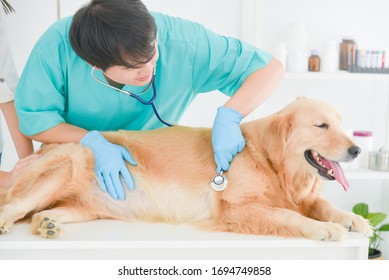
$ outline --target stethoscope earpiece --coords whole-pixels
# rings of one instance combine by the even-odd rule
[[[224,172],[219,172],[221,173],[215,175],[211,180],[211,188],[216,191],[222,191],[226,189],[228,182],[228,180],[226,176],[222,175],[223,173]]]

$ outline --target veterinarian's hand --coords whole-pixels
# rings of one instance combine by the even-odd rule
[[[239,152],[241,152],[245,146],[245,142],[239,125],[243,117],[241,113],[231,108],[225,107],[219,107],[217,114],[215,118],[212,130],[212,143],[214,152],[214,156],[217,167],[216,173],[220,173],[222,170],[226,172],[229,168],[230,163],[235,155]]]
[[[131,175],[125,164],[124,160],[133,165],[137,164],[127,149],[121,146],[110,143],[97,131],[90,131],[81,139],[80,143],[92,149],[95,159],[95,172],[100,181],[100,185],[103,191],[108,192],[113,199],[125,200],[125,194],[124,189],[120,178],[121,174],[125,183],[130,190],[134,190],[134,183]]]

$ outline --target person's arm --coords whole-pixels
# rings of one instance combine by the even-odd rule
[[[284,70],[282,64],[276,59],[272,58],[269,64],[265,67],[257,70],[248,76],[241,86],[236,92],[223,106],[231,108],[241,113],[244,118],[258,107],[272,94],[282,78],[284,74]]]
[[[37,134],[29,136],[30,139],[40,142],[48,144],[57,143],[71,143],[69,142],[79,143],[84,136],[89,132],[82,128],[63,122],[49,129]]]
[[[280,62],[272,58],[268,65],[253,72],[244,80],[241,86],[229,100],[223,106],[218,109],[213,126],[212,137],[212,142],[214,150],[214,155],[218,173],[228,170],[230,163],[235,155],[243,150],[245,146],[245,140],[243,136],[239,125],[242,119],[253,111],[269,97],[276,87],[283,75],[283,68]]]
[[[15,109],[14,104],[14,100],[6,103],[0,104],[0,107],[6,121],[8,128],[16,149],[19,158],[23,158],[33,153],[33,148],[32,141],[22,134],[18,128],[18,120]]]
[[[275,59],[268,53],[238,39],[219,35],[198,25],[198,32],[197,47],[194,62],[194,89],[196,93],[208,92],[214,90],[218,90],[231,97],[224,105],[218,108],[212,128],[212,142],[217,172],[227,171],[234,156],[245,148],[245,141],[240,128],[240,124],[243,118],[253,111],[267,99],[274,90],[283,75],[283,68],[280,62]]]

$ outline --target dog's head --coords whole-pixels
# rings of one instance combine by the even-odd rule
[[[269,148],[277,164],[282,164],[290,173],[295,174],[303,172],[313,174],[331,180],[336,180],[342,185],[345,190],[349,189],[349,184],[339,163],[351,161],[356,158],[361,151],[345,133],[341,126],[341,118],[335,108],[324,102],[307,98],[299,98],[287,106],[272,117],[271,132],[275,137],[269,138]]]

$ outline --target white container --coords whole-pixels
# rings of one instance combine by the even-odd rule
[[[337,41],[333,40],[326,43],[323,49],[321,57],[321,72],[334,72],[338,70],[338,66],[339,60],[338,56]]]
[[[368,168],[369,164],[369,152],[374,150],[373,149],[373,135],[371,131],[354,131],[353,134],[353,138],[355,142],[361,149],[361,153],[354,161],[356,165],[356,167],[353,163],[353,167]]]
[[[308,59],[305,52],[301,51],[296,51],[292,52],[289,52],[287,56],[286,71],[289,72],[304,72],[308,70]]]

